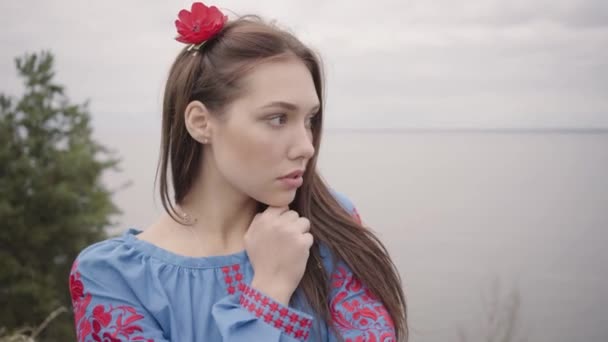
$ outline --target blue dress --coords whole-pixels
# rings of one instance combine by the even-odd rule
[[[339,341],[322,319],[316,317],[308,305],[300,289],[296,290],[287,307],[249,286],[253,276],[253,270],[245,251],[229,255],[202,257],[180,256],[137,238],[138,230],[130,229],[121,236],[93,244],[82,251],[74,262],[69,281],[78,341],[136,341],[153,342],[223,341],[227,342],[332,341]],[[336,329],[346,341],[395,341],[395,334],[392,321],[382,303],[355,277],[344,263],[339,261],[334,270],[329,249],[321,248],[321,256],[331,280],[330,307]],[[359,219],[356,209],[349,200],[339,193],[334,193],[341,205]]]

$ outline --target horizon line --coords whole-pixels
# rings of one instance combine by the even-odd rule
[[[575,133],[598,134],[608,134],[608,127],[598,127],[594,128],[588,127],[410,127],[388,128],[333,128],[329,127],[323,130],[328,133],[416,133],[435,132],[439,133],[443,132],[447,133],[452,132],[483,133]]]

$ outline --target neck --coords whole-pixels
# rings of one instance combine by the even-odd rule
[[[218,253],[243,249],[243,238],[257,210],[257,202],[247,195],[237,190],[224,179],[209,162],[201,164],[202,171],[187,195],[179,205],[180,209],[194,220],[193,224],[188,226],[189,230],[199,238],[205,249],[214,251]]]

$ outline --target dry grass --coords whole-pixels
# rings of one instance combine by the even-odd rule
[[[48,325],[54,319],[61,314],[68,311],[66,307],[59,307],[52,312],[47,317],[39,326],[35,327],[25,327],[17,330],[9,335],[6,335],[6,330],[4,327],[0,328],[0,342],[36,342],[36,339],[40,334]]]
[[[527,342],[528,339],[522,328],[521,311],[521,296],[517,287],[506,293],[501,290],[500,281],[496,277],[489,288],[489,289],[481,294],[483,314],[481,325],[477,331],[473,333],[474,338],[469,338],[469,335],[462,329],[460,329],[458,335],[460,342],[476,341],[491,342]]]

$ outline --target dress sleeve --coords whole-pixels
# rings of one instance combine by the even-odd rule
[[[331,275],[330,309],[334,324],[338,331],[346,342],[365,341],[396,341],[394,326],[393,321],[381,301],[376,298],[373,293],[358,280],[344,263],[339,262]]]
[[[290,307],[285,306],[246,284],[240,284],[238,293],[224,297],[212,307],[212,314],[224,342],[253,342],[260,341],[277,342],[308,341],[313,320],[312,316]]]
[[[157,342],[168,342],[157,322],[151,317],[132,294],[126,288],[118,276],[104,267],[104,263],[85,257],[83,261],[78,259],[73,264],[69,280],[69,286],[75,319],[76,336],[78,342],[101,341],[115,342],[126,341]]]
[[[387,342],[396,340],[394,324],[382,302],[365,286],[353,274],[349,267],[343,262],[339,260],[331,273],[330,309],[336,330],[340,333],[345,342],[351,342],[368,341],[373,342],[378,341]],[[334,192],[338,201],[354,218],[358,223],[362,224],[361,218],[355,206],[347,197],[340,193]],[[322,253],[328,256],[332,254],[324,247]],[[329,340],[336,341],[336,337],[332,335]]]
[[[334,197],[341,206],[355,219],[357,223],[362,224],[362,221],[357,209],[352,201],[346,196],[342,193],[332,189],[330,190]]]

